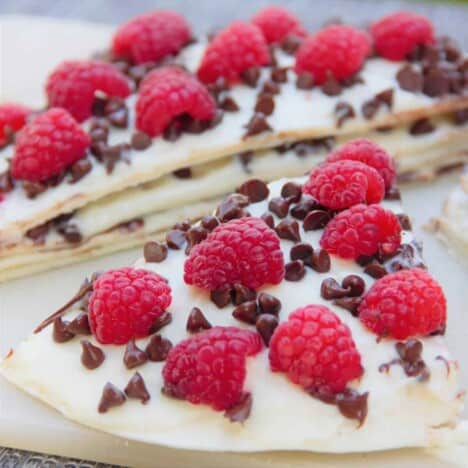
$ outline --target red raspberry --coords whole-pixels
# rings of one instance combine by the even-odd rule
[[[361,377],[363,373],[360,355],[356,347],[349,328],[340,320],[338,316],[325,306],[319,305],[308,305],[297,309],[289,315],[288,320],[280,324],[276,329],[270,341],[269,359],[272,372],[285,372],[292,382],[315,394],[332,395],[343,391],[351,380]]]
[[[164,381],[164,393],[173,397],[187,400],[194,404],[206,404],[217,410],[225,410],[238,403],[243,393],[243,387],[246,375],[246,357],[258,353],[262,348],[262,343],[259,334],[251,331],[243,330],[233,327],[215,327],[206,331],[193,336],[177,344],[169,353],[162,373]]]
[[[0,148],[8,143],[9,139],[9,133],[14,133],[21,129],[24,125],[27,117],[31,111],[30,109],[20,104],[14,103],[5,103],[0,105]]]
[[[171,302],[171,289],[164,279],[155,273],[146,270],[128,267],[114,270],[110,270],[98,277],[93,286],[93,292],[90,298],[88,308],[90,325],[94,335],[99,342],[105,344],[125,344],[133,338],[139,338],[147,336],[155,319],[161,316]]]
[[[136,125],[138,129],[154,137],[160,135],[176,116],[188,114],[195,120],[209,120],[214,116],[216,108],[215,102],[209,92],[195,77],[176,67],[164,67],[155,70],[148,74],[142,81],[136,105]]]
[[[318,202],[324,206],[334,210],[339,210],[344,209],[359,203],[378,203],[383,199],[385,191],[384,181],[378,172],[373,168],[363,163],[356,161],[337,161],[339,162],[326,163],[318,167],[311,172],[309,178],[303,187],[303,192],[312,195]]]
[[[431,277],[427,271],[417,268],[404,270],[389,274],[376,281],[365,295],[358,308],[359,318],[371,331],[380,336],[389,336],[393,338],[403,340],[418,335],[427,335],[431,333],[444,330],[446,322],[446,299],[442,289],[435,279]]]
[[[370,41],[368,35],[364,32],[350,26],[338,25],[333,25],[325,28],[314,35],[306,39],[301,45],[297,52],[295,69],[296,73],[309,72],[314,76],[315,83],[319,85],[324,83],[327,77],[327,72],[329,72],[338,80],[343,80],[350,77],[359,71],[370,52]]]
[[[395,253],[401,244],[401,226],[395,214],[379,205],[370,205],[358,204],[338,214],[326,225],[319,244],[330,253],[346,259],[355,259],[362,255],[367,256],[373,255],[379,251],[389,255]]]
[[[433,26],[431,22],[423,16],[408,12],[403,11],[390,14],[373,23],[371,27],[371,31],[374,41],[374,45],[377,53],[387,59],[395,61],[402,60],[419,45],[429,45],[435,42]]]
[[[198,77],[205,83],[214,83],[218,78],[223,77],[230,83],[239,81],[241,73],[249,68],[261,66],[270,62],[269,51],[264,37],[260,29],[256,26],[251,24],[238,21],[232,23],[230,26],[220,32],[207,47],[200,66],[198,70]]]
[[[190,41],[191,37],[191,31],[190,27],[184,18],[180,15],[174,12],[161,10],[148,13],[138,16],[125,23],[118,28],[113,38],[111,48],[113,54],[117,57],[132,61],[134,63],[138,64],[152,61],[157,62],[169,55],[174,55],[178,53],[182,47]]]
[[[278,43],[288,36],[293,35],[297,37],[305,37],[307,34],[298,18],[286,9],[279,6],[269,6],[259,11],[252,19],[252,22],[261,29],[265,38],[268,43]]]
[[[58,108],[52,108],[36,117],[33,121],[29,123],[19,132],[16,140],[15,151],[11,164],[11,173],[14,178],[32,181],[43,181],[61,173],[66,168],[84,156],[90,143],[89,136],[66,110]]]
[[[377,144],[367,139],[356,139],[347,143],[340,148],[329,155],[326,161],[330,163],[345,160],[353,160],[358,161],[372,167],[377,170],[383,179],[387,189],[394,184],[396,174],[393,160],[383,148]]]
[[[59,65],[49,76],[46,85],[46,91],[50,107],[62,107],[71,113],[77,121],[81,122],[90,117],[95,94],[98,90],[108,96],[126,98],[131,92],[127,78],[112,65],[104,62],[90,60],[88,61],[66,61]]]
[[[185,272],[184,279],[187,284],[194,285],[209,290],[215,290],[231,286],[236,283],[240,283],[247,287],[255,289],[268,283],[273,284],[280,283],[284,275],[284,262],[279,239],[275,231],[271,228],[260,218],[247,217],[233,220],[218,226],[209,234],[207,238],[192,249],[184,267]]]

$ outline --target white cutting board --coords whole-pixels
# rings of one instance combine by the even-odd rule
[[[360,467],[364,465],[376,467],[411,467],[418,466],[437,467],[448,466],[449,460],[467,460],[466,455],[454,451],[438,454],[409,450],[368,455],[336,456],[281,452],[261,454],[222,454],[187,451],[181,451],[131,442],[89,430],[67,421],[54,411],[30,398],[0,379],[0,445],[131,466],[186,467],[268,467],[272,468],[297,467]],[[111,31],[108,26],[34,18],[2,17],[0,23],[0,101],[14,100],[38,106],[43,105],[42,88],[48,71],[63,59],[86,57],[96,50],[106,48]],[[140,255],[140,250],[134,250],[0,285],[0,356],[4,355],[32,330],[39,322],[66,301],[90,272],[128,264]],[[439,212],[443,200],[457,179],[456,173],[440,178],[435,184],[404,186],[403,191],[404,203],[413,221],[417,235],[424,241],[426,259],[432,272],[443,285],[449,300],[448,338],[454,355],[458,356],[463,370],[464,386],[468,387],[468,269],[455,261],[432,236],[422,231],[421,226]]]

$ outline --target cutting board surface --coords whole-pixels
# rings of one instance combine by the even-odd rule
[[[208,454],[201,452],[180,451],[130,442],[83,428],[62,418],[59,414],[18,391],[0,378],[0,445],[134,466],[184,467],[188,466],[225,467],[330,467],[391,466],[412,467],[416,464],[432,467],[447,466],[448,459],[461,459],[458,453],[452,453],[436,456],[413,450],[367,455],[339,456],[281,453],[253,454]],[[106,47],[112,30],[108,26],[20,17],[2,17],[0,21],[0,101],[12,100],[40,106],[44,104],[42,88],[48,72],[63,59],[88,57],[93,52]],[[142,252],[138,249],[0,285],[0,356],[4,355],[30,333],[34,326],[66,301],[89,272],[121,266],[132,262]],[[402,190],[404,204],[413,221],[417,236],[424,242],[426,260],[433,274],[444,286],[449,302],[448,338],[454,355],[460,359],[464,386],[468,388],[468,269],[447,253],[446,249],[429,234],[422,230],[422,226],[439,211],[444,199],[457,180],[458,174],[442,176],[436,183],[407,185]]]

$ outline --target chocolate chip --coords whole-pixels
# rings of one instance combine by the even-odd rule
[[[157,333],[158,332],[164,327],[170,323],[172,322],[172,314],[169,312],[164,312],[163,314],[153,321],[153,322],[150,329],[149,334]]]
[[[381,103],[378,99],[374,98],[371,99],[366,101],[362,104],[362,113],[365,119],[372,119],[378,111],[380,107]]]
[[[75,224],[71,223],[69,224],[65,224],[57,228],[57,232],[68,242],[74,244],[80,243],[82,240],[82,235],[78,228]]]
[[[280,45],[282,50],[287,53],[293,56],[299,47],[302,41],[302,39],[292,34],[289,34],[282,40]]]
[[[182,221],[177,222],[173,225],[172,229],[176,230],[180,230],[186,232],[191,228],[191,225],[189,221],[188,220],[184,220]]]
[[[401,200],[401,196],[400,191],[397,186],[392,186],[386,190],[385,197],[386,200],[397,200],[397,201]]]
[[[394,92],[392,88],[390,88],[376,94],[376,99],[387,106],[391,110],[393,106],[393,96]]]
[[[264,114],[257,112],[252,117],[246,126],[247,130],[245,134],[244,133],[244,138],[262,133],[266,131],[271,131],[272,129],[268,123],[266,119]]]
[[[227,289],[218,289],[220,290],[215,290],[210,292],[210,298],[213,303],[219,308],[223,308],[228,305],[231,301],[230,291]]]
[[[151,338],[145,350],[148,357],[150,361],[159,362],[165,361],[169,352],[172,348],[172,344],[170,340],[166,338],[164,338],[159,334],[154,334]]]
[[[298,222],[294,220],[287,219],[281,221],[276,225],[275,230],[280,238],[293,241],[293,242],[297,242],[301,240],[299,230],[299,226]]]
[[[97,346],[93,345],[90,341],[86,340],[82,340],[80,343],[82,347],[81,362],[83,366],[90,370],[93,370],[100,366],[105,360],[105,355],[103,351]]]
[[[113,112],[107,115],[107,117],[109,121],[114,127],[121,128],[127,128],[128,124],[128,109],[124,107],[116,110]]]
[[[140,400],[144,405],[149,401],[150,395],[145,384],[143,377],[137,372],[136,372],[129,381],[127,385],[124,390],[126,397]]]
[[[212,328],[211,324],[204,315],[201,310],[197,307],[193,307],[190,312],[187,321],[186,326],[186,330],[191,333],[196,333]]]
[[[111,408],[123,405],[126,400],[125,394],[114,385],[108,381],[104,387],[102,395],[98,407],[98,412],[103,413],[107,412]]]
[[[91,331],[89,323],[88,315],[85,313],[80,313],[70,322],[66,326],[66,330],[74,335],[91,335]]]
[[[454,123],[457,125],[461,125],[465,124],[468,120],[468,109],[462,109],[454,112]],[[0,190],[1,192],[1,187]]]
[[[258,295],[258,303],[259,309],[260,314],[267,314],[278,315],[281,309],[281,303],[279,299],[268,293],[263,292]]]
[[[14,188],[14,184],[13,180],[9,171],[5,172],[0,174],[0,193],[7,193],[13,190]]]
[[[240,194],[231,194],[224,199],[218,207],[216,211],[216,215],[218,219],[222,222],[226,222],[232,219],[236,219],[241,218],[247,215],[246,210],[242,209],[249,204],[249,199],[247,196]]]
[[[408,216],[409,215],[407,215],[403,213],[396,214],[399,221],[401,228],[406,231],[410,231],[412,229],[411,222]]]
[[[284,218],[288,214],[290,202],[287,200],[281,197],[275,197],[270,200],[268,205],[268,209],[275,214],[280,218]]]
[[[167,256],[167,248],[165,245],[155,241],[151,241],[146,243],[143,250],[144,254],[145,261],[149,263],[159,263],[165,260]]]
[[[70,168],[71,176],[69,183],[73,184],[80,180],[92,170],[92,162],[85,158],[82,158],[74,163]]]
[[[397,73],[396,77],[399,84],[400,88],[407,91],[416,93],[422,91],[423,85],[423,77],[421,73],[413,68],[411,65],[407,64],[402,67]]]
[[[229,112],[236,112],[240,109],[236,101],[232,97],[228,96],[225,96],[220,103],[220,106],[224,111]]]
[[[313,249],[311,245],[307,243],[299,243],[292,247],[290,253],[290,259],[293,260],[301,260],[306,261],[310,260],[311,257],[313,253]]]
[[[297,76],[296,84],[296,88],[305,90],[312,89],[314,86],[314,78],[312,74],[308,72],[305,72],[301,73]]]
[[[323,208],[314,198],[310,197],[303,197],[302,201],[301,201],[291,208],[291,215],[295,218],[301,220],[305,219],[308,213],[314,210],[321,209]]]
[[[261,94],[265,95],[266,94],[271,95],[275,95],[280,93],[280,88],[278,84],[273,81],[267,80],[263,85]]]
[[[427,134],[433,132],[435,129],[434,125],[431,123],[430,119],[426,118],[424,118],[416,121],[410,126],[409,133],[412,135],[418,135]]]
[[[139,131],[137,131],[132,134],[131,140],[131,144],[132,148],[138,151],[142,151],[146,149],[151,145],[152,141],[151,137],[147,134],[143,132]]]
[[[272,80],[276,83],[286,83],[288,78],[287,74],[288,70],[286,67],[274,67],[271,71],[270,75]]]
[[[339,298],[347,296],[351,288],[343,288],[335,279],[330,277],[323,280],[321,284],[321,297],[328,300]]]
[[[174,120],[166,127],[163,133],[163,137],[166,141],[173,142],[179,139],[182,134],[182,129],[178,121]]]
[[[250,415],[251,410],[252,406],[252,397],[250,393],[244,393],[241,397],[240,401],[236,404],[228,409],[224,412],[224,416],[232,422],[237,422],[242,423],[247,420]]]
[[[339,129],[343,125],[345,121],[352,118],[356,116],[353,106],[347,102],[341,101],[336,104],[334,112],[337,120],[336,125]]]
[[[302,196],[302,187],[300,184],[293,182],[287,182],[282,186],[281,193],[281,197],[288,199],[289,202],[294,203],[298,203]]]
[[[33,244],[39,245],[44,244],[46,238],[49,232],[50,228],[50,223],[48,222],[30,229],[25,233],[25,236],[30,239],[35,243]]]
[[[288,281],[300,281],[305,275],[305,270],[304,265],[302,260],[293,260],[285,265],[285,279]]]
[[[239,305],[233,310],[232,314],[236,319],[249,324],[255,324],[258,315],[257,304],[255,300],[251,300],[253,301],[248,301],[243,303]]]
[[[310,261],[310,265],[306,263],[316,271],[320,273],[324,273],[329,271],[331,262],[328,252],[322,249],[314,250],[314,251]]]
[[[188,179],[192,177],[192,172],[190,168],[188,167],[184,167],[186,168],[181,168],[177,170],[173,171],[173,175],[177,178],[182,179]]]
[[[239,152],[238,157],[240,160],[244,170],[247,173],[251,173],[251,169],[250,171],[249,165],[254,155],[253,151],[246,151],[241,153],[240,154]]]
[[[438,39],[439,45],[442,49],[445,55],[446,60],[450,62],[457,62],[461,55],[461,53],[457,43],[451,38],[446,36],[443,36]]]
[[[271,338],[275,330],[279,323],[278,319],[275,315],[267,314],[262,314],[257,318],[256,323],[256,328],[258,332],[261,336],[266,346],[268,346]]]
[[[25,192],[27,197],[31,199],[34,199],[39,195],[47,190],[47,185],[41,182],[22,181],[22,187]]]
[[[214,229],[219,225],[219,222],[216,217],[210,215],[206,215],[208,216],[204,216],[201,220],[201,226],[210,232]]]
[[[361,394],[352,389],[347,389],[343,393],[336,394],[336,404],[341,414],[347,418],[351,419],[355,419],[359,421],[359,425],[361,426],[365,420],[368,410],[367,402],[369,393],[367,392]]]
[[[274,110],[275,105],[273,97],[271,94],[263,93],[258,96],[258,98],[255,107],[255,112],[260,113],[264,114],[262,115],[268,116],[272,114]]]
[[[63,320],[59,315],[53,322],[53,338],[55,342],[59,343],[63,343],[71,340],[75,335],[67,329],[68,322],[63,321]]]
[[[117,162],[121,160],[128,160],[126,153],[128,153],[130,146],[126,144],[117,144],[119,145],[109,146],[103,150],[102,155],[102,161],[105,165],[107,174],[111,174],[112,173]]]
[[[321,85],[322,92],[328,96],[336,96],[342,93],[342,88],[338,80],[336,80],[332,73],[328,71],[327,70],[327,74],[326,79],[322,86]]]
[[[273,216],[269,213],[263,213],[260,218],[271,228],[274,229],[274,220]]]
[[[387,272],[384,266],[379,263],[375,261],[373,261],[364,267],[364,272],[367,274],[372,277],[376,279],[378,279],[386,275],[388,273]]]
[[[195,226],[191,228],[186,232],[187,247],[184,253],[189,254],[192,248],[196,245],[203,241],[208,235],[208,231],[201,226]]]
[[[239,283],[233,285],[231,292],[232,301],[234,305],[239,305],[246,302],[251,301],[256,299],[256,291],[245,286]]]
[[[450,83],[449,78],[446,72],[438,68],[430,68],[424,77],[423,89],[423,93],[431,97],[437,97],[442,96],[446,94],[450,91]]]
[[[357,317],[358,315],[358,307],[363,298],[360,297],[341,297],[343,298],[338,298],[333,301],[333,304],[345,309],[349,311],[353,316]]]
[[[128,342],[124,355],[123,361],[127,369],[131,369],[140,366],[148,361],[148,357],[145,351],[144,351],[137,346],[134,339]]]
[[[243,195],[247,196],[251,203],[256,203],[265,200],[269,194],[269,190],[266,184],[262,180],[258,179],[250,179],[242,184],[237,191]]]
[[[186,235],[184,231],[178,229],[174,229],[170,231],[169,231],[166,236],[166,241],[167,245],[170,249],[179,250],[185,245],[186,241]]]
[[[241,77],[244,83],[251,87],[255,87],[257,83],[260,76],[260,69],[257,67],[250,67],[245,70],[241,73]]]
[[[326,211],[322,210],[313,210],[307,214],[303,222],[303,229],[306,231],[316,230],[324,228],[327,225],[331,218],[330,213]]]

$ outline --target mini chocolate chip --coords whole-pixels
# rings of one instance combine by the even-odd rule
[[[205,330],[212,328],[212,326],[200,309],[197,307],[193,307],[190,312],[187,320],[186,327],[186,331],[193,333],[198,333]]]
[[[176,230],[180,230],[185,232],[189,230],[191,226],[190,221],[188,220],[182,220],[184,221],[179,221],[175,223],[172,227],[172,229]]]
[[[220,103],[220,106],[224,111],[229,112],[236,112],[240,109],[236,101],[232,97],[228,96],[225,96]]]
[[[423,77],[421,73],[413,68],[411,65],[407,64],[402,67],[397,73],[396,77],[398,82],[401,89],[411,92],[418,92],[422,91],[423,85]]]
[[[291,208],[291,215],[295,218],[300,220],[304,220],[308,213],[314,210],[323,209],[323,208],[314,198],[310,197],[303,197],[303,199]]]
[[[85,158],[82,158],[74,163],[70,168],[71,176],[69,183],[73,184],[80,180],[92,170],[92,162]]]
[[[102,395],[98,407],[98,412],[103,413],[107,412],[111,408],[123,405],[126,401],[126,397],[124,393],[114,385],[108,381],[104,387]]]
[[[97,142],[105,143],[107,142],[109,131],[109,129],[105,127],[97,127],[91,130],[90,129],[89,135],[93,143],[99,143]]]
[[[362,104],[362,113],[365,119],[372,119],[378,111],[380,107],[381,103],[379,100],[374,97],[374,98],[371,99],[366,101]]]
[[[252,117],[246,126],[247,130],[245,134],[244,133],[244,138],[262,133],[266,131],[271,131],[272,129],[268,123],[266,119],[264,114],[256,112]]]
[[[376,99],[387,106],[391,110],[393,106],[393,96],[394,92],[392,88],[390,88],[376,94]]]
[[[333,304],[345,309],[349,311],[353,316],[357,317],[358,315],[358,307],[363,298],[360,297],[341,297],[343,298],[338,298],[333,301]]]
[[[262,88],[261,95],[276,95],[280,93],[280,89],[279,85],[272,81],[269,80],[264,83]]]
[[[127,369],[131,369],[140,366],[148,361],[148,357],[145,351],[144,351],[137,346],[134,339],[128,342],[126,349],[124,354],[123,361]]]
[[[25,236],[33,241],[35,245],[40,245],[44,243],[50,229],[50,224],[51,223],[47,222],[43,224],[30,229],[25,233]]]
[[[170,231],[169,231],[166,236],[166,241],[167,245],[170,249],[179,250],[185,245],[186,241],[186,235],[184,231],[178,229],[174,229]]]
[[[266,116],[268,116],[272,114],[274,110],[275,105],[273,97],[271,94],[263,93],[258,96],[258,98],[255,107],[255,112],[261,113]]]
[[[232,314],[236,319],[249,324],[255,324],[258,314],[257,304],[255,300],[251,300],[253,301],[248,301],[243,303],[239,305],[233,310]]]
[[[269,44],[268,46],[270,59],[269,64],[269,66],[274,67],[276,67],[278,63],[277,61],[276,54],[276,48],[274,44]]]
[[[276,225],[275,230],[280,238],[293,241],[293,242],[297,242],[301,240],[299,230],[299,226],[298,222],[294,220],[287,219],[281,221]]]
[[[359,426],[361,426],[366,419],[368,408],[367,402],[369,393],[367,392],[361,394],[352,389],[347,389],[342,393],[338,393],[336,396],[336,404],[341,414],[347,418],[351,419],[355,419],[359,421]]]
[[[270,75],[272,80],[277,83],[283,83],[287,82],[287,73],[288,69],[285,67],[274,67],[271,71]]]
[[[219,308],[223,308],[228,305],[231,301],[230,291],[227,289],[218,289],[220,290],[215,290],[210,292],[210,298],[213,303]]]
[[[189,254],[192,248],[196,245],[203,241],[208,235],[208,231],[201,226],[194,226],[189,229],[186,233],[187,246],[185,252],[187,254]]]
[[[239,305],[245,302],[251,301],[256,299],[256,291],[245,286],[239,283],[233,285],[231,292],[232,301],[234,305]]]
[[[202,227],[203,227],[210,232],[214,229],[219,225],[219,222],[216,217],[210,215],[206,215],[201,219],[201,223]]]
[[[243,195],[247,196],[251,203],[256,203],[265,200],[269,194],[269,190],[267,185],[262,180],[258,179],[250,179],[245,182],[239,187],[237,191]]]
[[[362,295],[365,289],[365,282],[360,276],[353,274],[348,275],[343,279],[341,284],[344,289],[349,289],[348,295],[354,297]]]
[[[450,89],[450,83],[449,78],[446,72],[438,68],[430,68],[424,77],[423,92],[427,95],[431,97],[437,97],[442,96],[448,93]]]
[[[103,351],[98,347],[94,345],[88,340],[82,340],[80,343],[82,347],[81,362],[83,366],[90,370],[93,370],[100,366],[105,360],[105,355]]]
[[[168,251],[166,245],[163,244],[156,241],[150,241],[145,244],[144,249],[144,257],[146,262],[151,263],[159,263],[165,260],[167,256]]]
[[[331,218],[330,213],[326,211],[322,210],[313,210],[307,214],[303,222],[303,229],[306,231],[316,230],[324,228],[327,225]]]
[[[222,121],[224,117],[224,113],[223,110],[219,108],[215,110],[215,114],[214,115],[207,123],[207,129],[212,129],[219,125]]]
[[[257,318],[256,323],[256,328],[263,340],[266,346],[268,346],[271,338],[279,322],[278,318],[274,315],[268,314],[262,314]]]
[[[275,214],[280,218],[284,218],[288,214],[290,202],[287,200],[281,197],[274,197],[269,201],[268,208],[271,212]]]
[[[260,69],[257,67],[250,67],[245,70],[241,73],[241,77],[244,83],[251,87],[255,87],[257,83],[260,76]]]
[[[140,400],[144,405],[150,400],[150,395],[145,384],[143,377],[137,372],[131,377],[128,383],[124,390],[124,392],[128,398],[132,398]]]
[[[316,271],[320,273],[324,273],[329,271],[330,269],[331,260],[329,255],[327,251],[323,249],[314,250],[314,251],[310,261],[311,262],[306,264],[310,266]]]
[[[291,248],[290,255],[290,259],[293,260],[301,260],[306,261],[310,260],[311,257],[313,253],[313,248],[310,244],[306,243],[298,243]]]
[[[364,272],[367,274],[372,277],[376,279],[378,279],[386,275],[388,273],[387,272],[384,266],[379,263],[375,261],[373,261],[364,267]]]
[[[147,134],[143,132],[139,131],[137,131],[132,134],[131,140],[131,144],[132,148],[138,151],[141,151],[146,149],[151,145],[152,141],[151,137]]]
[[[434,125],[431,123],[430,119],[426,118],[424,118],[416,121],[410,126],[409,133],[412,135],[420,135],[430,133],[434,131],[435,129]]]
[[[128,124],[128,109],[124,107],[116,110],[113,112],[107,115],[107,117],[109,121],[114,127],[121,128],[127,128]]]
[[[163,314],[154,320],[152,324],[150,329],[149,334],[157,333],[158,332],[164,327],[170,323],[172,322],[172,314],[169,312],[164,312]]]
[[[82,240],[82,235],[78,228],[75,224],[71,223],[70,224],[66,224],[57,228],[57,232],[62,236],[63,236],[66,241],[73,244],[80,243]]]
[[[293,34],[289,34],[282,40],[280,45],[282,50],[287,53],[293,56],[299,47],[302,41],[302,39],[297,36]]]
[[[27,197],[31,199],[34,199],[39,195],[47,190],[47,185],[41,182],[23,181],[22,184],[23,189],[25,192]]]
[[[347,296],[351,288],[344,288],[333,278],[330,277],[323,280],[321,284],[321,297],[328,300],[339,298]]]
[[[226,222],[232,219],[242,218],[248,214],[243,208],[249,205],[249,198],[244,195],[235,193],[237,194],[232,194],[226,197],[217,208],[216,213],[217,218],[222,222]]]
[[[331,72],[327,71],[327,76],[325,81],[321,87],[323,93],[329,96],[336,96],[342,93],[342,88],[338,80],[337,81]]]
[[[252,406],[252,395],[249,393],[244,393],[241,397],[240,401],[233,406],[228,409],[224,411],[224,416],[232,422],[237,422],[242,423],[247,420],[250,415],[251,410]]]
[[[296,84],[296,88],[305,90],[312,89],[314,86],[314,78],[312,74],[308,72],[305,72],[301,73],[297,76]]]
[[[240,153],[237,155],[242,165],[244,170],[247,174],[252,172],[249,166],[252,159],[254,155],[253,151],[247,151]]]
[[[401,228],[406,231],[410,231],[412,229],[411,222],[408,216],[409,215],[407,215],[403,213],[396,214],[399,221]]]
[[[5,172],[0,174],[0,193],[7,193],[13,190],[14,188],[14,184],[13,180],[9,171]]]
[[[53,338],[55,342],[59,343],[63,343],[71,340],[75,335],[67,329],[68,322],[63,321],[63,320],[59,315],[53,322]]]
[[[392,186],[386,190],[385,197],[386,200],[401,200],[401,196],[400,191],[397,186]]]
[[[271,228],[274,229],[274,220],[273,216],[269,213],[263,213],[260,218]]]
[[[281,309],[281,303],[279,299],[270,294],[262,292],[258,296],[258,305],[260,310],[260,314],[267,314],[278,315]]]
[[[335,108],[334,113],[337,119],[336,125],[339,129],[343,125],[345,121],[352,118],[356,116],[353,106],[347,102],[341,101],[336,104]]]
[[[186,168],[181,168],[177,170],[173,171],[173,173],[172,173],[176,178],[183,179],[187,179],[192,178],[192,170],[188,167],[184,167]]]
[[[89,323],[88,315],[85,313],[80,313],[70,322],[66,326],[66,330],[71,333],[75,335],[91,335],[91,331]]]
[[[173,142],[179,139],[182,134],[182,129],[180,123],[176,120],[174,120],[166,127],[163,133],[163,137],[166,141]]]
[[[169,352],[172,348],[172,344],[170,340],[166,338],[164,338],[159,334],[154,334],[151,338],[145,350],[148,357],[150,361],[159,362],[165,361]]]
[[[298,203],[302,196],[302,187],[301,185],[294,182],[287,182],[282,186],[281,193],[281,197],[288,199],[289,202],[294,203]]]
[[[300,281],[305,275],[305,269],[302,260],[293,260],[285,265],[285,279],[288,281]]]

